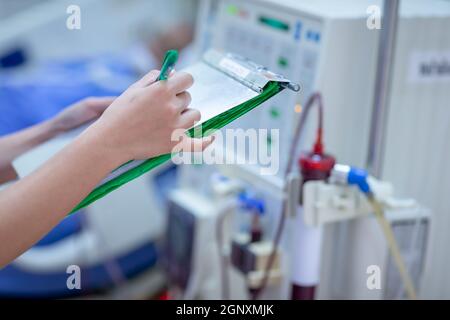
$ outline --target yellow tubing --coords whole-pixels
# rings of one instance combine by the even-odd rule
[[[403,281],[408,298],[412,300],[416,300],[417,298],[416,291],[413,283],[404,261],[402,257],[396,240],[391,226],[384,214],[383,209],[380,203],[375,199],[373,195],[368,195],[368,201],[373,207],[375,216],[383,231],[388,244],[389,249],[400,274],[402,281]]]

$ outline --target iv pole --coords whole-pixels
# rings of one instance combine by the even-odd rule
[[[369,146],[367,164],[367,168],[370,173],[377,178],[381,178],[383,167],[383,159],[385,151],[385,142],[390,99],[390,92],[392,81],[392,69],[395,53],[395,46],[398,22],[398,17],[400,0],[384,0],[383,9],[383,17],[379,45],[374,95],[369,142]],[[391,253],[394,259],[401,277],[405,286],[407,294],[410,299],[416,299],[417,297],[413,282],[399,250],[391,225],[385,217],[382,207],[376,200],[374,196],[370,194],[369,201],[375,209],[375,216],[382,227]]]
[[[384,0],[383,9],[383,14],[379,44],[377,66],[373,104],[372,109],[371,126],[370,131],[368,156],[366,166],[369,172],[377,178],[381,177],[383,166],[382,166],[385,149],[385,139],[387,126],[387,122],[392,74],[392,69],[395,52],[395,45],[398,21],[398,15],[400,0]]]

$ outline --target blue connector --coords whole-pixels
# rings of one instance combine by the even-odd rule
[[[331,175],[331,177],[335,182],[351,185],[355,185],[365,194],[371,193],[370,187],[367,181],[368,175],[367,171],[359,168],[353,167],[346,165],[336,164],[333,168]]]
[[[258,213],[259,215],[263,215],[265,211],[265,205],[263,200],[255,197],[249,196],[246,192],[242,192],[239,196],[238,200],[242,208],[249,211]]]

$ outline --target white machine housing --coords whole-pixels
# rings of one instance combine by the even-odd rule
[[[224,195],[216,197],[206,196],[194,190],[181,187],[174,190],[169,194],[168,219],[165,250],[169,284],[176,299],[222,299],[222,278],[218,268],[222,262],[217,238],[218,222],[221,219],[229,220],[236,208],[236,201]],[[245,279],[237,271],[228,270],[229,276],[230,297],[234,299],[246,299]],[[230,242],[229,222],[224,221],[223,230],[223,243]],[[221,266],[227,268],[230,266]]]

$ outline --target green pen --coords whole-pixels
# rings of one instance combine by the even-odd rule
[[[178,51],[176,50],[168,50],[165,55],[162,65],[160,74],[158,78],[158,81],[165,80],[167,80],[175,65],[178,59]]]

